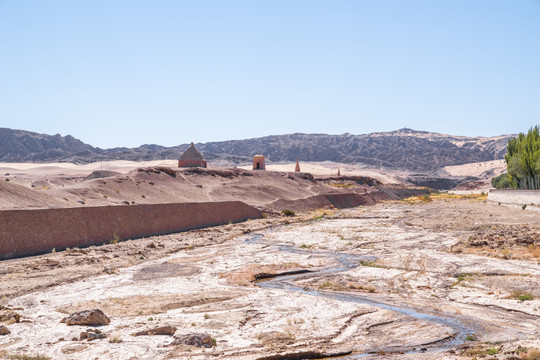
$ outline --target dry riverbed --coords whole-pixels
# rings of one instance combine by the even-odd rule
[[[420,200],[385,203],[374,206],[285,218],[272,218],[207,229],[0,262],[0,324],[11,333],[0,336],[0,357],[12,358],[16,354],[41,355],[53,359],[289,359],[320,358],[347,354],[344,358],[407,359],[469,359],[473,358],[538,359],[540,346],[540,245],[539,240],[540,218],[536,212],[484,203],[483,199],[439,197],[429,201]],[[110,324],[97,327],[67,325],[59,321],[71,313],[88,309],[101,309],[110,319]],[[185,344],[189,334],[208,335],[208,347]],[[166,327],[175,335],[133,334]],[[87,341],[81,332],[100,330],[103,338]]]

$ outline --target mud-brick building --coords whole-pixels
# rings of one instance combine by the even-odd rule
[[[207,161],[203,157],[201,153],[196,149],[192,141],[188,148],[181,156],[178,162],[178,168],[189,167],[202,167],[207,168]]]
[[[253,158],[253,170],[266,170],[265,163],[265,157],[262,155],[255,155]]]

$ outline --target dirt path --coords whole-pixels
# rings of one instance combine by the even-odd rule
[[[22,322],[6,325],[12,334],[0,337],[0,354],[44,354],[54,359],[166,359],[170,358],[271,359],[298,358],[350,353],[349,359],[366,355],[379,359],[457,359],[492,354],[492,358],[503,358],[519,348],[540,348],[540,266],[532,248],[516,244],[506,256],[469,246],[469,237],[485,234],[485,227],[495,225],[500,236],[507,227],[511,240],[516,226],[536,227],[540,221],[527,212],[472,200],[441,199],[436,201],[411,204],[406,202],[389,203],[337,212],[323,218],[306,216],[288,224],[289,219],[265,219],[246,223],[28,258],[0,262],[2,302],[22,315]],[[90,308],[100,308],[111,318],[111,324],[100,327],[108,338],[94,341],[74,341],[86,327],[65,325],[59,322],[67,313]],[[209,333],[218,345],[210,349],[184,345],[172,346],[171,336],[130,336],[135,332],[165,324],[177,326],[176,336],[192,333]],[[274,278],[256,286],[254,278],[305,269],[311,272]]]

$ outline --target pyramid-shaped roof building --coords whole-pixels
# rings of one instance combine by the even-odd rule
[[[207,168],[207,163],[200,152],[196,149],[193,142],[192,142],[188,148],[181,156],[178,163],[178,167],[202,167]]]

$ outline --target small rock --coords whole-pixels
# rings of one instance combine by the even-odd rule
[[[0,325],[0,335],[7,335],[11,333],[11,332],[8,328],[3,325]]]
[[[106,267],[108,268],[104,268],[103,271],[105,273],[110,275],[112,274],[116,274],[116,271],[113,269]]]
[[[86,310],[74,313],[63,319],[60,321],[69,325],[88,325],[92,326],[107,325],[110,323],[110,319],[99,309],[95,309],[91,310]]]
[[[72,354],[83,351],[84,350],[88,348],[88,345],[82,344],[72,344],[62,347],[61,352],[64,354]],[[76,337],[75,340],[77,340]]]
[[[216,346],[216,342],[211,336],[207,334],[197,333],[190,334],[184,335],[174,338],[176,339],[170,345],[190,345],[200,347],[210,348]]]
[[[7,324],[18,323],[20,322],[21,315],[12,310],[8,308],[4,307],[0,308],[0,322],[7,323]]]
[[[106,338],[108,336],[105,334],[100,334],[92,333],[88,333],[88,341],[92,341],[93,340]]]
[[[87,341],[90,341],[98,339],[102,339],[107,337],[108,336],[100,331],[101,330],[95,329],[88,329],[85,331],[80,333],[80,340],[87,339]]]
[[[165,335],[172,336],[176,332],[177,328],[173,326],[169,325],[165,325],[165,326],[158,327],[151,329],[146,330],[135,333],[134,336],[153,335]]]
[[[127,201],[123,201],[122,204],[129,205],[131,204]]]
[[[488,244],[489,243],[485,240],[475,240],[470,242],[470,246],[476,247],[487,246]]]

